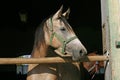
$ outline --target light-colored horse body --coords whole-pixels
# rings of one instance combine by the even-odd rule
[[[38,28],[35,35],[35,40],[33,50],[31,56],[33,58],[49,57],[53,57],[58,56],[54,51],[54,49],[61,47],[62,47],[62,51],[64,54],[66,50],[67,51],[71,53],[69,54],[72,55],[72,59],[74,60],[78,60],[87,53],[86,49],[85,48],[76,36],[70,25],[68,23],[66,19],[68,18],[70,12],[69,8],[65,13],[62,14],[62,8],[64,7],[61,7],[54,15],[45,20],[45,21],[40,28],[39,26]],[[27,80],[80,80],[80,63],[78,62],[74,63],[65,63],[47,64],[30,64],[28,65],[28,69]]]

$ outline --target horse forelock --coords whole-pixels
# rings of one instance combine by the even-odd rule
[[[73,32],[74,32],[72,28],[65,17],[62,15],[57,19],[60,19],[61,22],[63,22],[68,31]],[[47,20],[51,18],[52,20],[53,16],[52,14],[51,17],[50,15],[47,19],[46,17],[46,31],[49,32],[51,27],[51,24],[54,22],[47,22]],[[47,26],[47,24],[48,24],[48,25]]]
[[[63,16],[60,17],[61,22],[62,20],[65,25],[68,31],[73,33],[74,32],[71,26],[68,22],[66,18]]]

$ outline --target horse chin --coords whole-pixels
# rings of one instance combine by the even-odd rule
[[[72,57],[72,60],[75,61],[79,61],[81,59],[79,58]]]
[[[74,56],[73,54],[72,59],[74,61],[79,61],[85,57],[87,55],[79,56]]]

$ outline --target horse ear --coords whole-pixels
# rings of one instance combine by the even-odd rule
[[[53,15],[53,18],[57,18],[61,17],[63,8],[63,4],[58,11]]]
[[[63,13],[63,17],[64,15],[66,19],[69,19],[70,9],[69,7],[66,12]]]

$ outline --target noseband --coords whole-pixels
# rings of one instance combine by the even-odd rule
[[[49,21],[50,26],[50,30],[52,33],[50,39],[50,43],[52,46],[52,42],[54,35],[62,44],[61,49],[62,47],[61,53],[65,55],[66,54],[65,49],[66,45],[73,40],[77,38],[77,36],[74,36],[66,40],[61,36],[59,35],[55,32],[54,33],[53,26],[52,18],[50,18]]]

